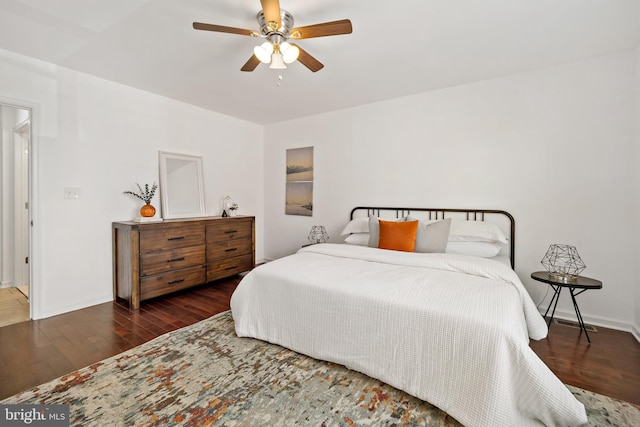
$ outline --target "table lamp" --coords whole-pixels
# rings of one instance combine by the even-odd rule
[[[321,243],[325,243],[329,240],[329,236],[324,226],[312,226],[311,230],[308,236],[308,240],[313,244]]]

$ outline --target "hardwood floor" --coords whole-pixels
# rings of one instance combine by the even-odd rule
[[[231,295],[240,280],[233,278],[143,303],[139,311],[132,312],[119,303],[107,303],[45,319],[20,323],[0,328],[0,399],[45,382],[136,346],[167,332],[189,325],[228,309]],[[640,344],[631,334],[599,327],[597,333],[591,333],[592,344],[588,345],[580,330],[553,324],[547,339],[531,343],[531,347],[560,379],[565,383],[640,405]]]
[[[632,403],[640,406],[640,344],[632,334],[625,332],[599,327],[597,333],[590,332],[591,345],[589,345],[585,336],[579,329],[552,324],[547,338],[540,341],[531,341],[530,346],[552,371],[566,384],[575,386]]]
[[[145,302],[139,310],[131,312],[127,307],[118,303],[106,303],[45,319],[18,323],[0,328],[0,399],[58,377],[134,347],[163,334],[194,323],[229,309],[230,297],[239,280],[235,278]]]

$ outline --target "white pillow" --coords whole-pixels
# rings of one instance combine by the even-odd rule
[[[347,235],[357,233],[369,233],[369,217],[359,217],[350,221],[346,226],[340,235]]]
[[[369,241],[369,233],[354,233],[356,234],[351,234],[345,239],[345,243],[356,245],[358,245],[367,246]]]
[[[496,256],[500,252],[501,248],[500,243],[494,242],[468,241],[449,241],[445,252],[451,254],[468,255],[480,257],[489,258]]]
[[[449,242],[496,242],[507,243],[508,239],[497,225],[489,222],[470,220],[460,220],[452,219],[449,237]]]
[[[444,253],[447,246],[450,228],[451,219],[445,219],[443,220],[425,222],[419,221],[414,251],[424,253]],[[417,219],[407,215],[406,221],[412,221]]]

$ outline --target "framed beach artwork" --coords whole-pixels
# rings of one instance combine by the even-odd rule
[[[313,179],[314,175],[313,154],[313,147],[302,147],[304,148],[286,149],[286,193],[285,214],[290,215],[312,216],[313,212]]]

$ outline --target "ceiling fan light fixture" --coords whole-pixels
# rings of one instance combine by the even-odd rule
[[[274,52],[271,57],[271,64],[269,68],[272,69],[285,69],[287,68],[283,59],[283,54],[280,52]]]
[[[196,30],[200,30],[263,38],[267,41],[254,48],[253,54],[239,70],[246,72],[254,71],[260,63],[270,64],[270,68],[280,70],[288,67],[284,64],[289,64],[297,61],[314,73],[321,69],[325,66],[302,48],[286,42],[288,39],[299,40],[346,34],[352,33],[352,25],[349,19],[326,22],[298,27],[294,27],[294,19],[291,13],[280,8],[280,0],[260,0],[262,8],[256,16],[259,26],[259,31],[221,25],[193,22],[192,26]]]
[[[254,47],[254,53],[257,58],[263,63],[271,63],[272,57],[273,48],[272,44],[268,42],[264,42],[262,45]]]
[[[286,64],[292,63],[296,61],[299,55],[299,48],[286,42],[280,43],[280,50],[282,53],[283,59]]]

